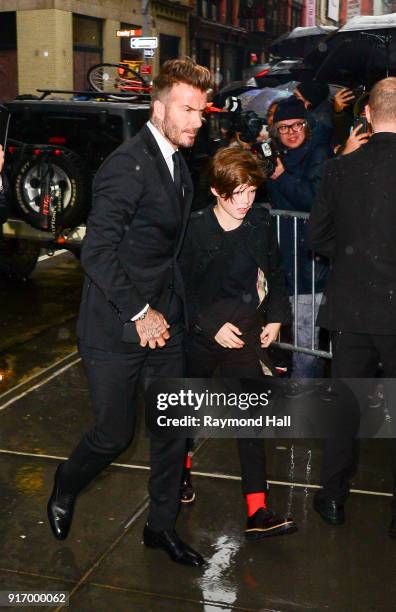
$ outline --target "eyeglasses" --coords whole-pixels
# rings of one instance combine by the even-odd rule
[[[292,124],[288,125],[281,125],[277,127],[277,129],[278,133],[282,134],[286,134],[291,131],[292,132],[299,132],[306,126],[306,122],[304,121],[302,122],[296,122]]]

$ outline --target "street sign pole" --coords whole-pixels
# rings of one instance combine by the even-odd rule
[[[150,36],[151,32],[150,0],[141,0],[142,22],[142,37],[146,37]],[[142,49],[142,60],[143,64],[147,60],[144,55],[144,49]]]

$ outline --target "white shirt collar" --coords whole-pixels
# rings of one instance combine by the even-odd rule
[[[150,130],[154,137],[160,149],[162,154],[166,161],[175,153],[175,149],[171,144],[149,120],[146,125]]]

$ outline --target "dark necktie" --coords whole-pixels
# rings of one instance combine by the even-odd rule
[[[180,151],[175,151],[172,156],[173,161],[174,165],[174,182],[176,190],[179,196],[180,201],[183,202],[183,194],[182,181],[181,168]]]

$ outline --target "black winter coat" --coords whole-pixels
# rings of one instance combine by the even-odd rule
[[[331,160],[326,166],[322,185],[312,211],[309,227],[309,236],[312,247],[332,259],[332,267],[328,284],[325,293],[325,300],[319,311],[318,322],[324,328],[355,333],[378,334],[396,334],[396,241],[395,237],[396,215],[396,133],[384,133],[373,134],[369,142],[353,153]]]

